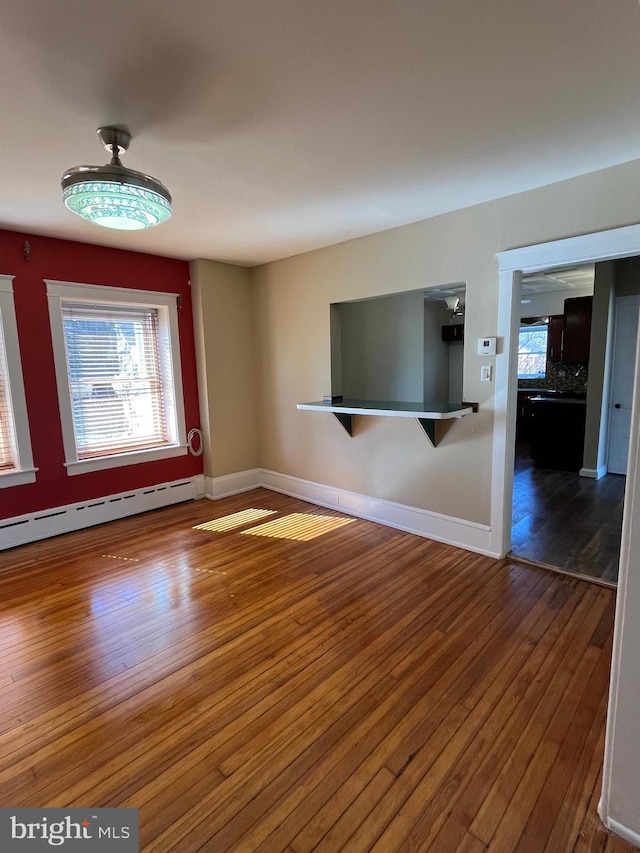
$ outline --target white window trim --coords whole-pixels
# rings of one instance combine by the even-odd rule
[[[523,380],[544,379],[546,376],[546,366],[547,362],[546,353],[546,349],[536,354],[544,356],[545,364],[545,371],[541,374],[537,374],[532,376],[522,375],[519,370],[517,376],[518,380],[522,379]],[[520,325],[519,333],[541,329],[546,330],[547,336],[547,343],[548,341],[548,324],[540,323],[536,325]],[[519,343],[518,348],[517,356],[521,355]]]
[[[20,354],[13,294],[13,282],[14,276],[0,275],[0,319],[3,331],[7,361],[10,401],[14,422],[18,469],[0,473],[0,488],[6,488],[35,482],[37,469],[33,464],[33,460]]]
[[[187,453],[185,418],[177,310],[177,294],[50,280],[45,279],[47,293],[58,395],[65,456],[65,467],[69,476],[181,456]],[[169,446],[123,453],[92,459],[79,460],[77,456],[68,375],[61,301],[75,300],[80,302],[115,303],[155,307],[166,310],[172,358],[172,373],[177,425],[177,441]]]

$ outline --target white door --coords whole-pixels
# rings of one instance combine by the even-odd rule
[[[617,297],[616,305],[609,421],[607,467],[609,473],[626,474],[629,444],[631,412],[634,385],[635,359],[637,339],[640,296]]]

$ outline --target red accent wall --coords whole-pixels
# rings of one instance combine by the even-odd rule
[[[189,270],[188,262],[158,256],[8,231],[0,229],[0,274],[15,276],[13,286],[27,407],[35,468],[39,468],[35,483],[0,489],[0,518],[6,518],[168,481],[194,476],[202,473],[202,457],[184,456],[69,477],[66,473],[54,367],[45,279],[176,293],[183,295],[183,304],[178,313],[186,428],[200,427]],[[24,240],[30,242],[30,259],[24,257]]]

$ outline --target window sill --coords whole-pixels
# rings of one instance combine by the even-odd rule
[[[0,489],[32,483],[36,481],[36,476],[37,468],[30,469],[25,469],[18,471],[10,471],[0,474]]]
[[[186,444],[157,448],[88,459],[66,462],[67,475],[72,476],[99,471],[166,459],[186,455],[188,449]]]

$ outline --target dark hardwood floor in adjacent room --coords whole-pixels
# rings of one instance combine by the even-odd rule
[[[201,500],[0,553],[0,803],[4,806],[131,806],[140,808],[141,848],[145,853],[323,851],[429,851],[441,853],[631,853],[633,848],[606,833],[596,814],[600,788],[615,591],[536,568],[487,558],[358,519],[305,541],[243,533],[295,513],[289,535],[302,536],[311,516],[345,517],[277,494],[261,490],[214,502]],[[276,512],[227,531],[195,530],[193,526],[251,508]]]
[[[625,476],[609,474],[598,480],[582,477],[574,473],[536,467],[530,458],[528,442],[521,442],[516,445],[513,503],[512,555],[611,583],[617,583],[625,484]]]

